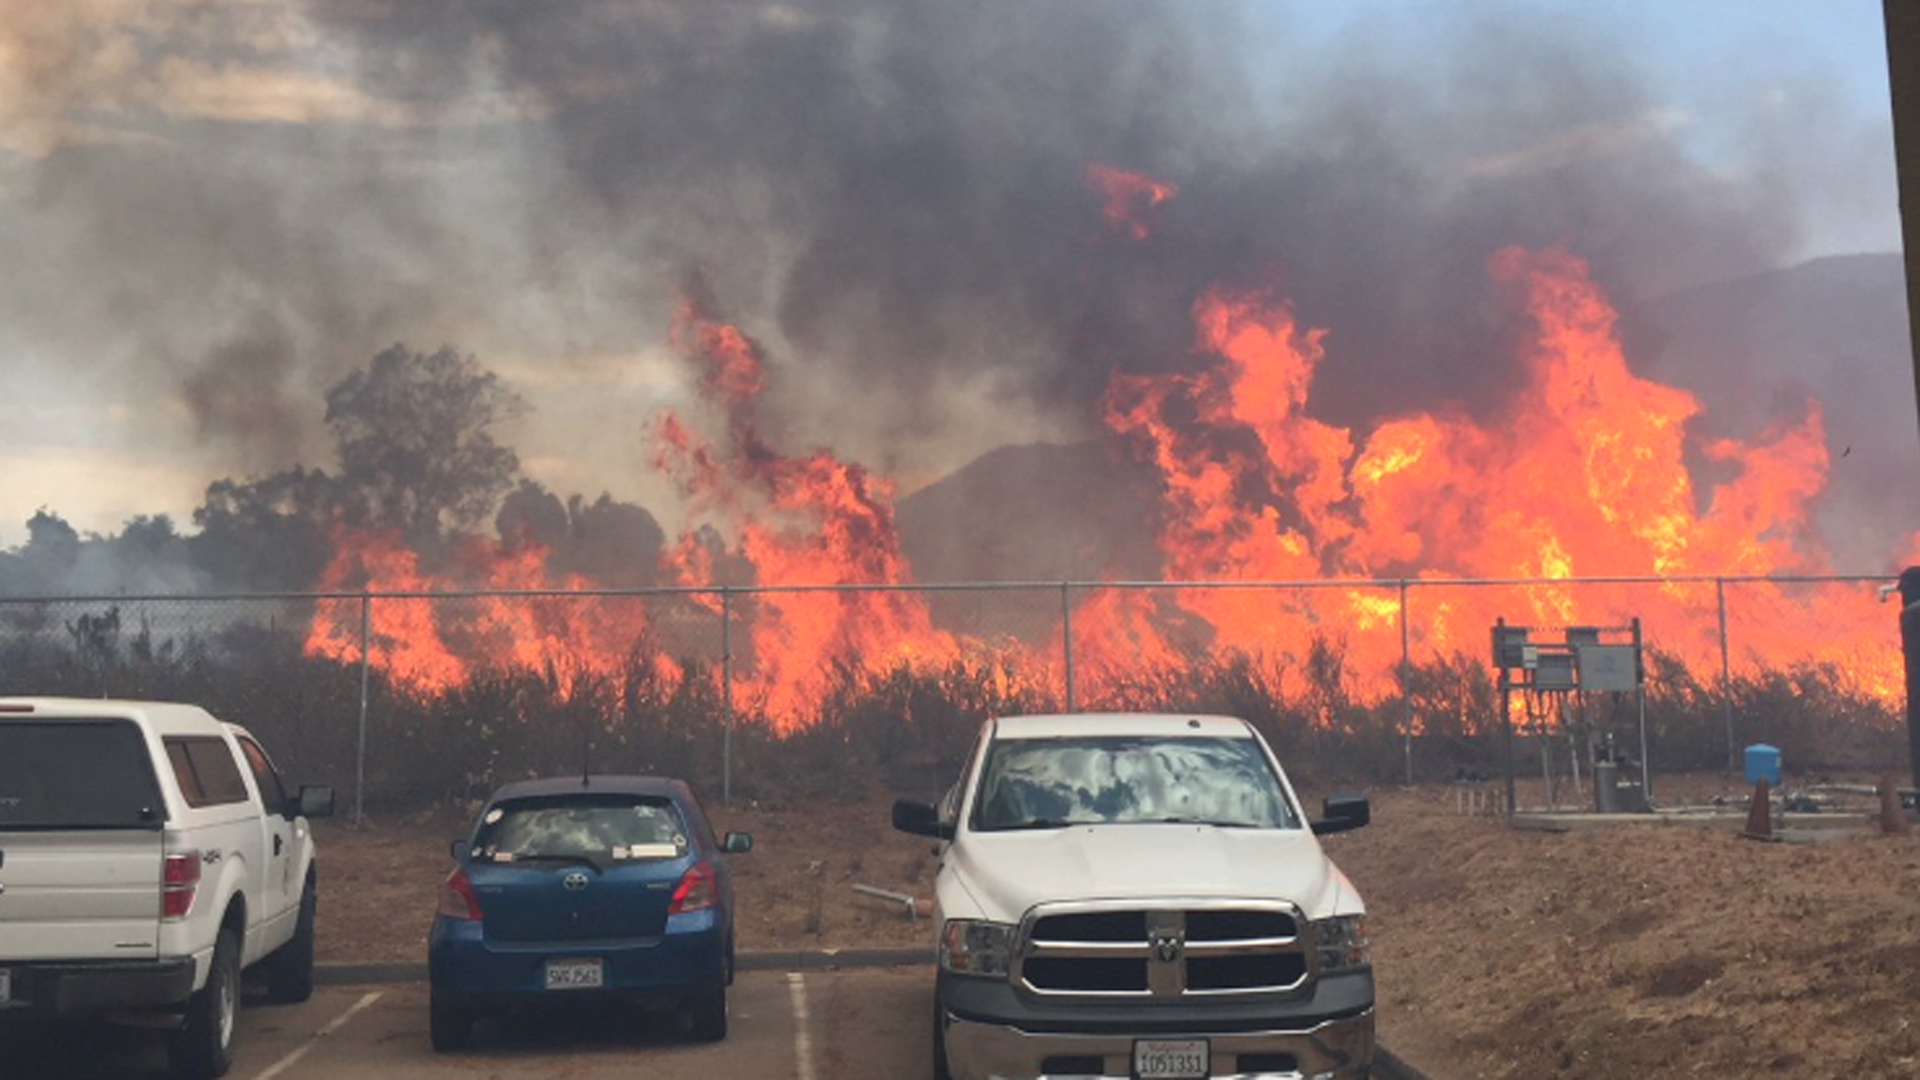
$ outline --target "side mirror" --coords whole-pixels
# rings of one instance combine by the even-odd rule
[[[1311,823],[1311,830],[1318,835],[1325,835],[1364,827],[1370,823],[1370,803],[1365,794],[1349,794],[1328,795],[1323,804],[1323,819]]]
[[[933,805],[897,799],[892,808],[892,825],[896,830],[916,835],[927,836],[943,840],[952,840],[955,832],[954,825],[939,820],[938,812]]]
[[[335,790],[329,786],[302,786],[294,800],[296,815],[311,819],[333,816],[335,811]]]
[[[739,854],[751,851],[753,844],[751,835],[745,832],[734,832],[730,831],[724,834],[721,847],[723,851],[730,854]]]

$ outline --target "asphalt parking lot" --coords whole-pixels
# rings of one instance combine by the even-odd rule
[[[428,1040],[425,982],[321,986],[308,1003],[276,1007],[250,998],[241,1012],[237,1056],[229,1080],[406,1080],[417,1077],[514,1077],[518,1080],[606,1080],[644,1076],[651,1078],[746,1076],[800,1080],[893,1080],[930,1071],[931,972],[918,968],[742,971],[732,989],[730,1034],[722,1043],[692,1043],[677,1031],[671,1016],[573,1009],[512,1017],[480,1025],[474,1047],[456,1055],[434,1054]],[[159,1080],[167,1075],[159,1035],[122,1029],[62,1027],[10,1032],[0,1050],[0,1075],[9,1080]]]

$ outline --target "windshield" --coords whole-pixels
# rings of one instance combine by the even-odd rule
[[[474,841],[475,857],[497,861],[512,861],[546,859],[584,860],[596,863],[634,859],[677,858],[689,850],[688,832],[676,808],[667,800],[615,796],[530,799],[500,804],[487,811]]]
[[[1250,738],[1073,737],[998,741],[989,752],[973,814],[972,828],[979,831],[1045,828],[1079,824],[1202,823],[1229,827],[1294,828],[1300,824],[1259,744]]]

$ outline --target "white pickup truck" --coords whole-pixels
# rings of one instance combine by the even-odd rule
[[[46,698],[0,698],[0,1026],[48,1017],[90,1017],[169,1027],[169,1059],[174,1075],[192,1080],[225,1074],[231,1063],[242,968],[264,962],[271,1000],[299,1002],[312,993],[316,891],[314,845],[306,819],[333,813],[332,789],[308,787],[290,795],[264,750],[246,730],[187,704]]]
[[[1276,757],[1250,723],[1221,716],[1092,714],[1003,718],[985,723],[960,779],[940,804],[895,803],[894,827],[942,841],[935,891],[937,947],[933,1075],[940,1080],[1063,1076],[1149,1080],[1237,1077],[1362,1080],[1371,1074],[1375,1052],[1374,985],[1362,898],[1324,853],[1315,835],[1367,825],[1371,810],[1363,795],[1328,798],[1323,821],[1308,822]]]

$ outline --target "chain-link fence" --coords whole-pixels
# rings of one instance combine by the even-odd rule
[[[1734,769],[1739,748],[1763,740],[1799,764],[1881,769],[1904,761],[1903,683],[1895,606],[1879,603],[1885,578],[1730,578],[1522,581],[1409,580],[1269,583],[1060,583],[509,592],[0,598],[0,693],[191,700],[253,729],[297,780],[338,786],[355,812],[476,798],[504,779],[581,770],[662,772],[685,776],[725,800],[841,790],[877,779],[904,786],[948,778],[983,717],[1021,712],[1153,709],[1222,711],[1252,719],[1298,768],[1369,782],[1494,775],[1511,767],[1510,725],[1525,757],[1575,773],[1604,739],[1648,770]],[[1494,625],[1524,628],[1548,650],[1569,639],[1637,642],[1644,687],[1628,694],[1539,685],[1530,671],[1495,664]]]

